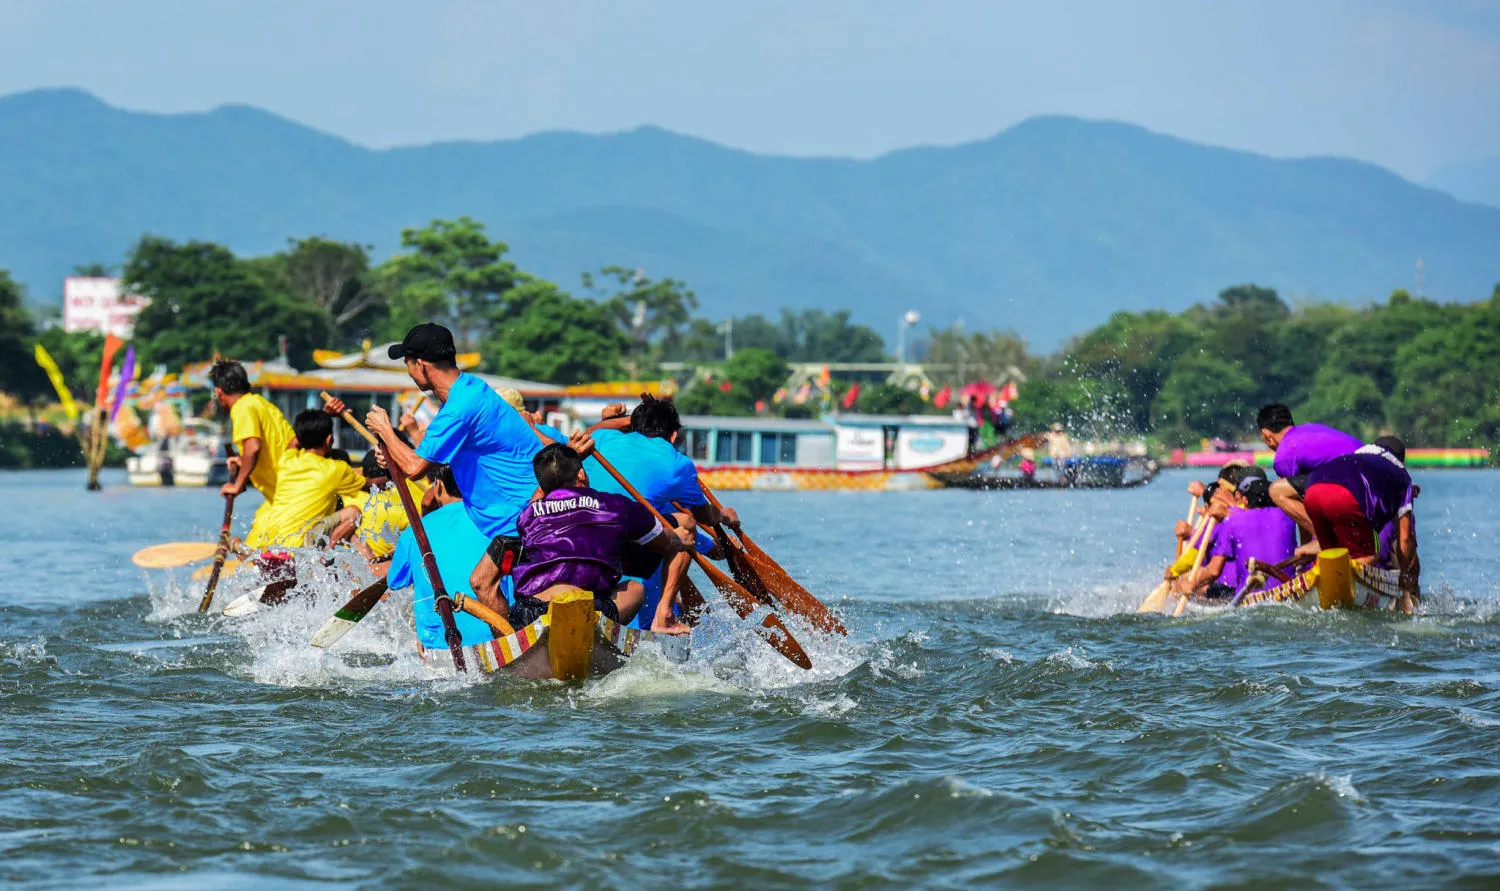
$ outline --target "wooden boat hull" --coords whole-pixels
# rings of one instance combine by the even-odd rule
[[[580,596],[559,595],[542,618],[507,635],[482,644],[463,647],[467,670],[487,674],[501,672],[533,679],[579,680],[604,676],[622,667],[641,645],[650,641],[660,646],[670,661],[687,661],[691,647],[689,635],[664,635],[622,626],[594,610],[591,593],[577,592]],[[423,662],[440,672],[453,673],[452,653],[446,649],[421,648]]]
[[[1323,550],[1313,566],[1281,584],[1248,593],[1240,599],[1237,608],[1284,604],[1323,609],[1348,609],[1395,610],[1402,598],[1398,572],[1354,563],[1345,548]],[[1193,599],[1192,603],[1200,611],[1217,611],[1229,608],[1228,602]],[[1161,610],[1170,616],[1174,613],[1179,599],[1175,596],[1168,596]]]
[[[942,477],[968,475],[981,465],[997,457],[1004,461],[1024,447],[1036,448],[1045,442],[1044,437],[1032,435],[1002,443],[969,457],[924,467],[899,469],[847,470],[766,466],[712,466],[700,468],[699,477],[714,490],[779,490],[906,491],[941,488],[947,485]]]
[[[1118,482],[1081,475],[1071,481],[1064,479],[1029,478],[1019,475],[1004,475],[972,472],[964,473],[935,472],[931,474],[945,487],[965,489],[987,490],[1042,489],[1129,489],[1146,485],[1153,481],[1159,472],[1159,466],[1154,462],[1149,462],[1143,466],[1141,476],[1122,479]]]

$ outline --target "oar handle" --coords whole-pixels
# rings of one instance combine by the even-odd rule
[[[515,630],[505,617],[486,606],[475,598],[459,593],[453,598],[453,608],[461,612],[465,612],[490,626],[493,631],[503,637],[508,637],[514,634]]]
[[[227,558],[233,515],[235,495],[226,495],[225,506],[221,524],[220,536],[214,559],[213,565],[204,595],[200,601],[198,612],[206,612],[211,605],[222,570]]]
[[[435,556],[407,482],[408,477],[395,460],[389,460],[388,467],[421,554],[424,571],[434,594],[434,606],[444,627],[444,636],[452,655],[456,670],[461,673],[467,672],[462,649],[462,636],[456,625],[453,602],[442,581]],[[378,439],[366,428],[356,420],[350,411],[346,410],[339,416],[374,447],[379,445]],[[333,397],[324,390],[320,395],[326,403],[333,401]]]

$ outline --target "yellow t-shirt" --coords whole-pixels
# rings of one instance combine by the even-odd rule
[[[293,430],[279,409],[262,397],[254,393],[241,396],[230,410],[232,429],[231,437],[236,445],[242,447],[245,440],[253,437],[261,440],[261,449],[256,465],[248,479],[264,496],[269,503],[276,495],[279,462],[294,436]]]
[[[395,543],[399,534],[409,526],[409,521],[401,502],[398,491],[392,483],[376,491],[365,490],[360,495],[345,499],[345,503],[359,508],[361,512],[357,534],[375,557],[382,557],[394,553]],[[415,502],[419,507],[426,488],[425,483],[408,480],[407,484]]]
[[[302,546],[304,534],[322,518],[336,511],[338,498],[352,499],[363,491],[365,480],[361,473],[345,462],[328,458],[300,449],[286,449],[276,467],[275,498],[258,511],[254,524],[245,541],[246,546],[252,549]]]

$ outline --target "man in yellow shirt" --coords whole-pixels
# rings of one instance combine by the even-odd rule
[[[379,464],[375,449],[370,449],[360,466],[368,487],[360,494],[345,500],[345,504],[358,509],[357,517],[347,518],[330,536],[331,544],[351,538],[354,547],[372,563],[372,570],[380,576],[394,551],[397,538],[410,524],[397,490],[391,482],[389,470]],[[408,480],[407,484],[414,503],[420,505],[427,488],[427,481]]]
[[[350,500],[362,494],[367,484],[362,474],[347,463],[327,457],[332,444],[332,419],[323,411],[311,409],[297,415],[294,421],[295,444],[282,453],[276,465],[275,496],[257,512],[256,521],[244,544],[253,551],[306,546],[306,535],[323,519],[339,511],[339,498]],[[358,515],[358,507],[344,507],[353,517]]]
[[[253,485],[264,495],[265,503],[257,511],[251,535],[276,496],[278,463],[294,436],[294,432],[279,409],[258,394],[251,393],[247,374],[241,363],[225,360],[215,361],[209,375],[216,401],[229,412],[232,428],[231,437],[240,454],[229,459],[231,480],[222,486],[220,492],[224,497],[241,495],[249,485]]]

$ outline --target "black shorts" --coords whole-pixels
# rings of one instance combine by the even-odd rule
[[[509,621],[514,629],[519,629],[534,622],[548,612],[549,603],[534,597],[517,595],[509,610]],[[594,605],[597,612],[619,623],[619,612],[613,600],[595,595]]]
[[[1231,600],[1238,592],[1233,587],[1217,582],[1212,582],[1205,591],[1204,597],[1209,600]]]
[[[645,545],[628,540],[623,546],[621,552],[622,576],[632,578],[649,579],[657,572],[663,561],[663,556]],[[674,514],[663,514],[668,527],[675,528],[679,525]]]
[[[1308,486],[1308,482],[1309,474],[1302,474],[1287,478],[1287,482],[1291,485],[1299,497],[1305,497]]]

